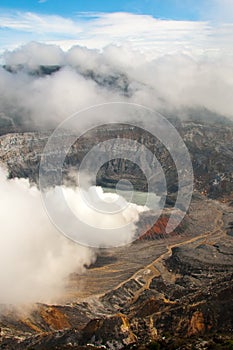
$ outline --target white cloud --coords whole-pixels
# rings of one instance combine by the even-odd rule
[[[194,56],[177,52],[162,55],[149,59],[147,54],[140,53],[129,45],[120,46],[110,45],[100,51],[77,46],[67,52],[63,52],[55,46],[33,43],[5,55],[6,63],[12,65],[21,63],[31,68],[41,64],[48,64],[52,65],[61,64],[65,66],[58,72],[48,77],[35,77],[22,73],[15,75],[10,74],[0,69],[0,100],[2,113],[10,118],[20,117],[25,121],[29,119],[39,126],[50,126],[60,122],[65,118],[83,108],[108,101],[114,101],[125,100],[146,105],[158,109],[200,108],[204,107],[217,113],[233,117],[232,93],[233,89],[233,71],[232,58],[226,54],[223,49],[221,55],[212,53]],[[100,87],[95,81],[84,76],[90,72],[95,72],[102,81],[107,81],[112,75],[118,77],[118,87],[124,87],[122,76],[128,78],[128,86],[131,96],[125,98],[119,88],[114,90],[114,84]]]
[[[46,15],[40,15],[35,13],[23,12],[1,13],[0,20],[2,30],[0,52],[8,48],[8,44],[14,47],[19,43],[35,40],[59,45],[66,50],[72,46],[77,44],[83,46],[100,49],[110,44],[121,45],[129,45],[133,48],[147,53],[149,58],[167,54],[181,53],[193,55],[201,55],[210,54],[221,55],[222,50],[233,53],[233,49],[231,44],[232,40],[233,26],[229,23],[220,23],[217,25],[206,20],[202,22],[184,21],[162,20],[156,19],[150,16],[125,13],[92,13],[78,14],[75,18],[69,19],[58,16]]]
[[[0,24],[1,22],[0,28],[6,28],[15,30],[20,31],[27,31],[41,34],[45,33],[50,34],[62,34],[64,35],[69,34],[76,35],[82,31],[82,27],[79,27],[78,23],[70,19],[55,15],[43,15],[35,13],[29,12],[21,12],[17,11],[17,12],[12,11],[8,13],[3,12],[0,16]]]
[[[22,64],[22,62],[27,62],[28,67],[31,68],[37,67],[40,65],[53,65],[55,61],[57,65],[64,65],[64,53],[59,46],[51,45],[46,45],[36,42],[32,42],[25,46],[17,48],[16,50],[12,52],[6,51],[4,55],[4,59],[8,64],[13,66],[15,65]]]

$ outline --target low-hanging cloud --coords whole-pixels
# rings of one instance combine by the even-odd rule
[[[28,68],[34,69],[41,65],[49,66],[54,64],[59,65],[64,65],[64,53],[60,47],[53,45],[46,45],[36,42],[32,42],[27,45],[20,48],[12,52],[5,51],[5,60],[8,65],[15,66],[26,63]]]
[[[233,104],[232,100],[233,80],[233,63],[229,56],[214,57],[214,53],[210,55],[193,57],[185,53],[165,55],[157,58],[149,59],[142,53],[129,46],[117,46],[111,45],[100,51],[77,46],[66,52],[55,46],[36,43],[31,43],[14,51],[5,53],[5,63],[8,68],[16,71],[17,73],[9,72],[2,68],[0,70],[0,92],[1,114],[4,118],[10,118],[15,122],[46,128],[56,126],[70,115],[86,107],[111,101],[125,101],[143,104],[158,110],[167,110],[172,111],[193,108],[203,108],[218,114],[233,117]],[[38,69],[42,66],[60,66],[59,70],[50,75],[39,74]]]

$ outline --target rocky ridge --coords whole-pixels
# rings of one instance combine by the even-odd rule
[[[177,128],[183,139],[190,153],[193,165],[195,186],[196,190],[205,194],[211,198],[223,198],[232,194],[233,186],[233,147],[232,143],[233,133],[233,126],[219,125],[214,126],[206,124],[196,124],[192,122],[183,122]],[[142,155],[137,148],[141,141],[149,150],[155,154],[164,171],[167,183],[167,189],[170,196],[167,200],[173,203],[177,189],[177,171],[170,155],[166,148],[157,140],[140,129],[126,125],[120,126],[111,126],[107,125],[97,129],[79,139],[73,144],[66,158],[64,166],[64,176],[69,177],[69,172],[71,168],[77,171],[83,158],[92,147],[98,142],[102,142],[109,139],[114,139],[123,138],[137,141],[134,147],[129,153],[136,154],[136,160],[140,160],[141,164],[147,168],[150,167],[149,172],[152,178],[152,182],[157,190],[160,186],[156,181],[156,167],[146,155]],[[40,132],[32,132],[28,133],[14,133],[0,136],[0,159],[2,163],[6,165],[9,172],[9,177],[25,177],[34,182],[38,182],[38,177],[40,158],[49,136],[48,132],[44,133]],[[97,177],[97,184],[106,187],[114,187],[124,173],[124,178],[130,180],[136,189],[142,191],[147,191],[147,181],[141,169],[135,164],[126,159],[116,159],[105,163],[99,171]],[[56,183],[56,170],[51,168],[51,180]],[[111,151],[104,148],[103,153]],[[130,150],[131,145],[126,145]]]

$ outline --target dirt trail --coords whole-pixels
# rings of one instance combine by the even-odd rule
[[[167,247],[167,251],[162,254],[151,263],[146,266],[135,273],[129,278],[118,285],[114,290],[116,290],[124,286],[128,282],[134,280],[139,281],[140,279],[142,285],[141,288],[136,291],[131,301],[133,303],[137,301],[142,292],[149,288],[151,283],[153,279],[162,275],[164,279],[170,281],[176,279],[177,275],[168,271],[163,262],[172,255],[172,249],[178,247],[189,244],[193,243],[201,244],[214,244],[217,239],[225,233],[222,229],[224,224],[222,218],[223,212],[218,209],[215,217],[214,224],[214,228],[212,231],[208,231],[201,234],[178,243],[173,244]],[[173,302],[166,299],[164,299],[165,302],[170,303],[175,303]]]

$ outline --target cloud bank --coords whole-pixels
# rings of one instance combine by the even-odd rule
[[[18,73],[12,73],[0,68],[0,91],[1,117],[10,120],[14,123],[29,125],[36,127],[48,128],[56,126],[70,115],[84,108],[110,101],[124,101],[142,104],[161,111],[168,111],[174,113],[181,110],[194,109],[206,109],[215,113],[233,118],[233,102],[232,98],[233,84],[233,61],[229,56],[193,57],[187,54],[167,54],[157,58],[149,59],[145,54],[133,49],[130,45],[122,46],[109,45],[101,51],[78,46],[74,46],[66,52],[57,46],[32,42],[13,51],[4,53],[4,63]],[[59,66],[58,70],[49,75],[38,73],[41,66]]]

